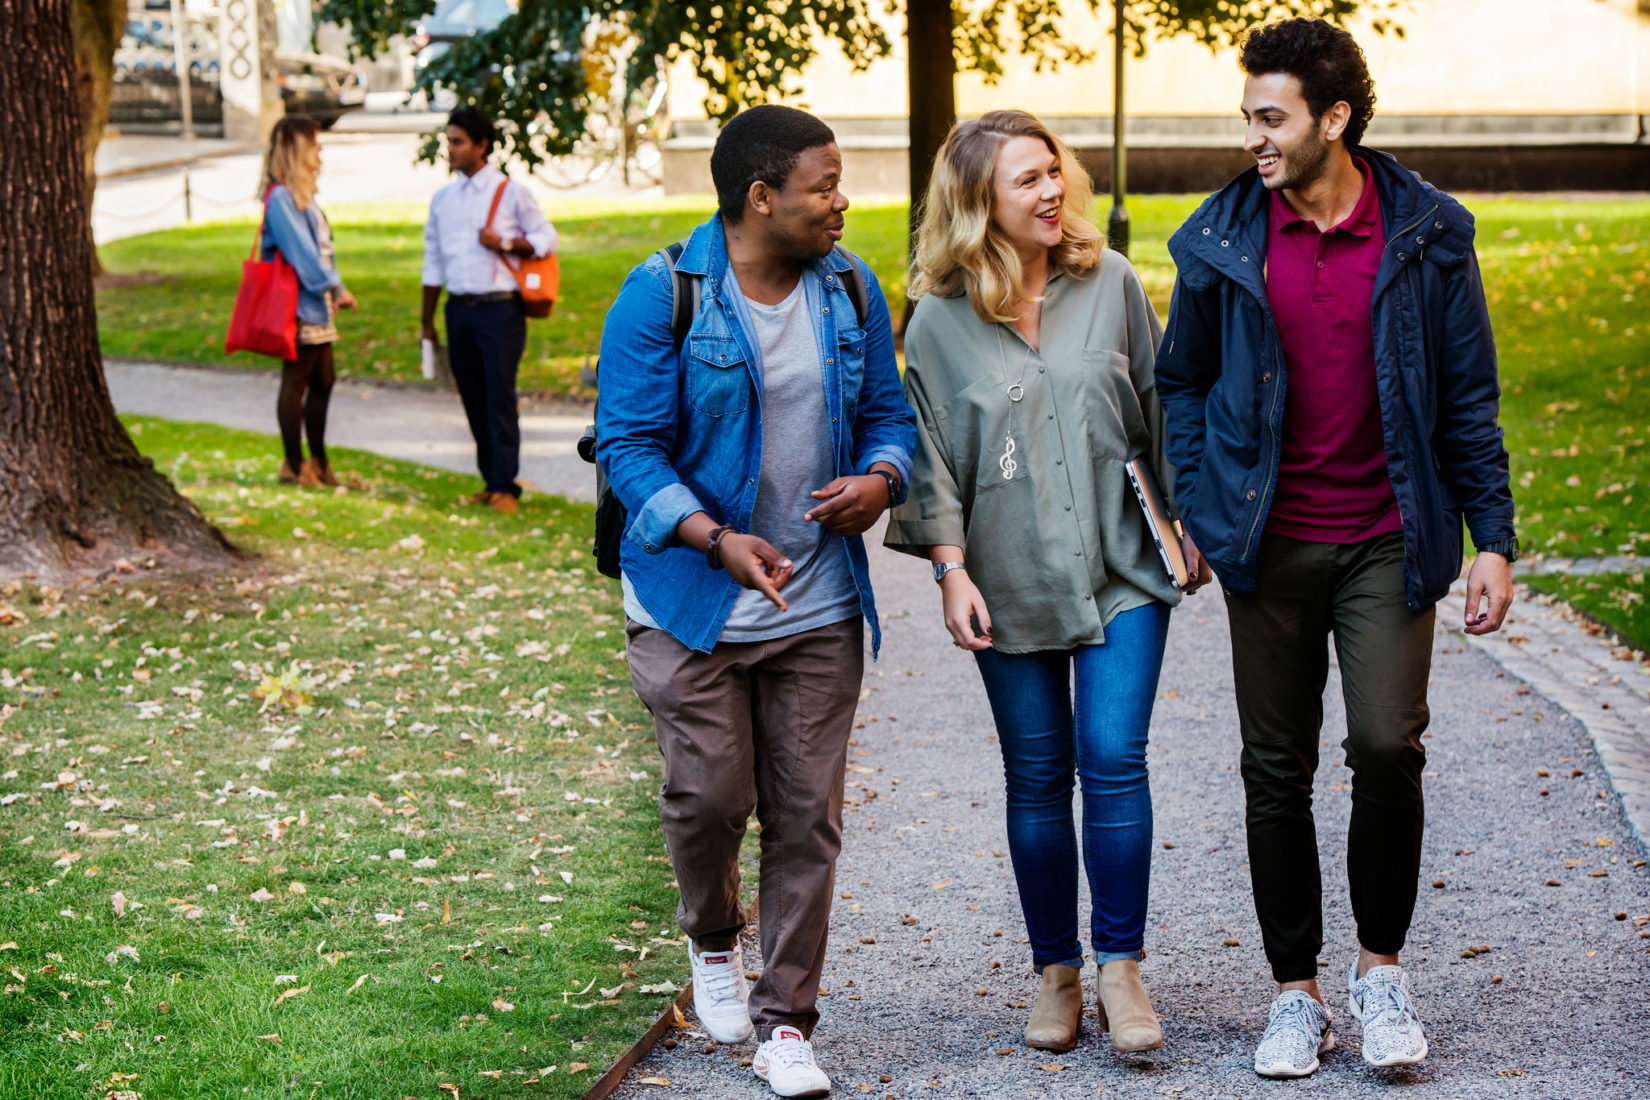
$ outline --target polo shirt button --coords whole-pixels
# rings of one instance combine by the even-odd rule
[[[1049,413],[1048,415],[1047,413],[1047,419],[1051,419],[1050,420],[1054,419],[1054,415],[1053,413]]]
[[[1063,459],[1056,459],[1056,465],[1058,466],[1063,465]]]
[[[1046,373],[1046,366],[1039,366],[1039,373]]]
[[[1068,504],[1068,505],[1065,506],[1065,510],[1069,512],[1072,511],[1072,506]]]
[[[1247,491],[1246,496],[1248,500],[1252,501],[1256,498],[1257,494],[1255,489],[1252,488]]]
[[[1092,600],[1092,594],[1085,593],[1083,597],[1084,601],[1088,601]]]
[[[1074,556],[1082,557],[1084,553],[1080,550],[1074,551]]]

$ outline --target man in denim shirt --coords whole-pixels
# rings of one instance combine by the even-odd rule
[[[849,203],[839,188],[841,157],[829,127],[801,111],[766,105],[741,114],[723,129],[710,161],[720,212],[693,232],[675,267],[700,281],[701,304],[679,346],[672,331],[673,274],[657,253],[630,273],[607,319],[602,345],[597,458],[629,516],[622,552],[629,661],[636,691],[653,713],[665,770],[659,805],[680,894],[679,922],[691,939],[696,1011],[712,1037],[732,1044],[758,1031],[754,1070],[782,1096],[821,1095],[831,1088],[810,1050],[841,830],[845,754],[862,677],[864,621],[871,623],[873,653],[880,640],[861,534],[903,496],[915,443],[915,421],[901,394],[887,306],[869,268],[835,248]],[[747,920],[738,895],[740,843],[753,808],[761,823],[761,933],[765,970],[749,991],[737,938]],[[870,308],[862,323],[847,287],[849,264],[859,265]]]

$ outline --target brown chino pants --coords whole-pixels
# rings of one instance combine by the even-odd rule
[[[764,971],[751,992],[750,1007],[759,1042],[768,1040],[774,1027],[790,1024],[810,1036],[818,1020],[816,995],[824,964],[836,862],[841,845],[846,752],[863,673],[863,619],[855,618],[763,643],[719,643],[709,655],[687,648],[662,630],[627,624],[628,654],[634,689],[653,714],[665,771],[659,801],[664,834],[680,890],[678,923],[702,951],[731,949],[748,918],[739,898],[738,852],[753,809],[761,826],[759,904]]]
[[[1351,904],[1361,945],[1377,954],[1397,954],[1404,945],[1416,900],[1424,819],[1422,780],[1434,609],[1411,610],[1405,600],[1403,535],[1394,533],[1351,544],[1317,543],[1263,535],[1252,594],[1227,593],[1237,703],[1242,739],[1241,771],[1247,795],[1247,829],[1253,891],[1266,954],[1278,983],[1314,978],[1323,943],[1321,882],[1312,805],[1328,665],[1327,636],[1333,635],[1342,681],[1348,732],[1341,744],[1353,776],[1347,862]]]

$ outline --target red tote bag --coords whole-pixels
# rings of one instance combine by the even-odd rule
[[[243,262],[243,274],[225,340],[226,353],[246,350],[287,361],[296,360],[298,282],[295,271],[277,249],[271,262],[259,260],[264,225],[261,219],[250,258]],[[266,214],[269,193],[265,193]]]

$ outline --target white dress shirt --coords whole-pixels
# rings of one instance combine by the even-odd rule
[[[467,178],[461,174],[434,195],[424,230],[425,251],[421,282],[426,286],[445,286],[450,294],[481,294],[518,289],[501,256],[479,243],[478,234],[485,225],[494,194],[506,177],[489,163]],[[529,242],[538,258],[556,250],[558,235],[525,185],[513,182],[506,188],[491,227],[507,243],[520,238]]]

